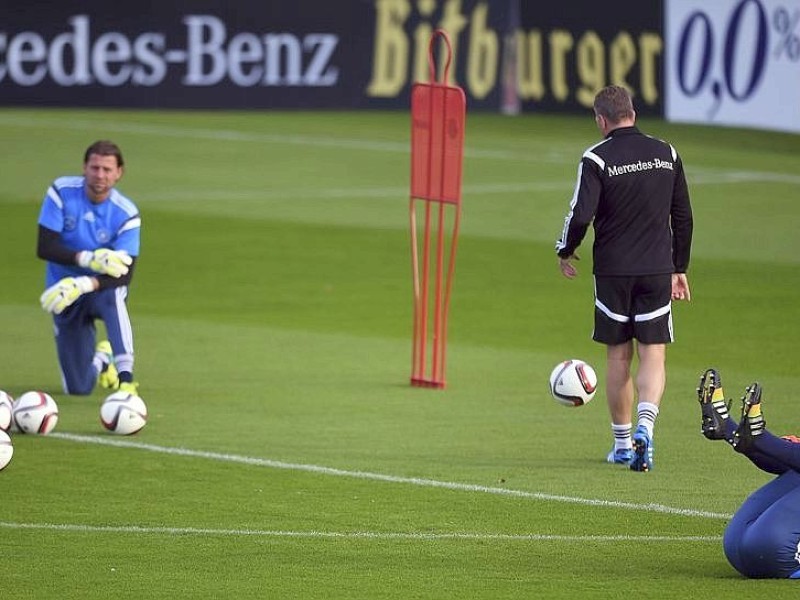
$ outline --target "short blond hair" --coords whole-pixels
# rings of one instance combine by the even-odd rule
[[[612,85],[603,88],[596,94],[593,107],[596,114],[602,116],[612,123],[618,123],[626,119],[634,118],[634,110],[631,96],[627,89],[621,86]]]

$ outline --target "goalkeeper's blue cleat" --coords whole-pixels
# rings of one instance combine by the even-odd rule
[[[619,449],[612,449],[608,454],[606,460],[608,463],[625,465],[630,465],[634,456],[633,448],[621,448]]]
[[[116,390],[119,386],[118,372],[114,363],[113,351],[109,341],[103,340],[96,345],[96,354],[100,359],[102,363],[102,368],[98,375],[98,382],[100,386],[107,389]]]
[[[761,401],[762,389],[759,383],[754,383],[746,388],[745,393],[741,400],[742,404],[741,418],[737,428],[733,436],[732,444],[735,450],[742,453],[748,450],[752,445],[754,438],[762,434],[766,426],[766,423],[761,410]]]
[[[726,438],[726,427],[725,423],[729,416],[728,412],[730,403],[725,401],[720,375],[715,369],[707,369],[701,377],[696,392],[701,408],[701,432],[707,439],[717,440]]]
[[[119,390],[126,393],[138,396],[138,386],[139,386],[138,382],[121,382],[119,385]]]
[[[645,427],[639,425],[633,435],[633,459],[630,464],[630,469],[634,471],[643,472],[647,472],[653,469],[653,444],[650,436]]]

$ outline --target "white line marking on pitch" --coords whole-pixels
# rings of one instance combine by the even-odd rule
[[[184,187],[179,190],[168,190],[156,191],[151,195],[161,200],[173,202],[206,200],[253,201],[286,200],[286,191],[273,191],[261,189],[228,189],[224,190],[206,189],[188,189]],[[293,191],[293,198],[308,200],[349,200],[389,198],[406,200],[409,190],[404,187],[386,187],[375,188],[317,188],[301,189]],[[509,183],[464,184],[463,194],[475,195],[506,194],[527,194],[543,192],[570,192],[574,187],[574,180]],[[800,176],[789,179],[779,174],[755,173],[706,172],[698,176],[689,178],[690,185],[740,184],[744,182],[771,182],[800,183]]]
[[[184,139],[188,138],[235,142],[248,142],[299,145],[320,148],[347,149],[371,152],[410,153],[409,142],[395,142],[335,137],[323,137],[300,134],[280,134],[258,133],[228,129],[209,129],[189,127],[175,127],[155,124],[110,122],[103,125],[104,130],[151,136],[166,136]],[[479,148],[465,147],[465,158],[472,158],[521,161],[526,163],[577,164],[577,154],[553,151],[545,153],[540,151],[524,152],[502,149]],[[705,170],[707,175],[701,176],[695,181],[691,174],[701,169],[691,169],[689,178],[691,184],[710,184],[765,181],[800,185],[800,176],[793,173],[783,173]],[[18,115],[0,115],[0,122],[23,127],[41,127],[44,123],[52,128],[84,131],[98,126],[97,121],[35,118]]]
[[[279,134],[257,133],[234,130],[171,127],[161,125],[118,123],[108,123],[103,125],[103,130],[150,136],[165,136],[186,139],[190,138],[229,142],[247,142],[310,146],[317,148],[345,149],[371,152],[410,153],[409,141],[399,142],[381,141],[335,137],[324,137],[301,134]],[[503,160],[517,160],[528,163],[532,162],[563,163],[567,158],[552,152],[542,155],[527,154],[501,149],[487,149],[465,148],[464,157]],[[99,126],[96,121],[74,120],[67,121],[17,116],[0,116],[0,123],[5,123],[15,126],[30,126],[41,127],[44,123],[52,128],[72,130],[84,130]]]
[[[285,191],[253,190],[238,189],[234,190],[194,189],[182,188],[174,191],[157,191],[151,196],[168,201],[225,200],[238,201],[246,201],[251,200],[260,201],[276,199],[285,200],[286,196]],[[408,187],[387,187],[377,188],[361,188],[301,189],[293,192],[293,198],[318,200],[341,199],[374,199],[379,198],[408,199]],[[466,184],[462,192],[475,195],[490,194],[507,194],[570,190],[574,182],[558,181],[549,182]]]
[[[128,440],[63,433],[50,433],[49,437],[77,442],[143,450],[164,454],[213,460],[279,469],[307,472],[324,475],[344,477],[461,491],[482,493],[538,500],[613,508],[618,508],[684,516],[692,516],[719,519],[730,519],[732,515],[723,513],[677,508],[655,503],[640,504],[627,502],[575,497],[471,484],[441,481],[423,478],[403,477],[363,471],[352,471],[310,464],[294,463],[230,454],[160,446]]]
[[[721,536],[640,536],[618,535],[562,535],[540,534],[502,534],[458,532],[430,533],[395,532],[343,531],[339,532],[317,531],[260,530],[246,529],[218,529],[187,527],[146,527],[134,525],[122,526],[99,526],[74,524],[32,523],[0,522],[0,528],[23,530],[41,530],[86,533],[114,533],[221,536],[229,537],[240,536],[291,538],[365,539],[370,540],[458,540],[521,541],[600,542],[720,542]]]

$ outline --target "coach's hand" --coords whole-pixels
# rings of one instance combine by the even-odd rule
[[[561,271],[564,276],[570,279],[577,277],[578,272],[574,265],[572,264],[572,260],[579,260],[579,257],[574,254],[570,256],[565,258],[559,257],[559,266]]]
[[[685,273],[674,273],[672,276],[672,291],[671,296],[673,300],[682,300],[691,301],[691,293],[687,277]]]
[[[81,267],[90,269],[95,272],[117,278],[121,277],[127,274],[132,263],[132,258],[125,252],[112,250],[105,248],[100,248],[94,251],[83,251],[78,253],[77,258],[77,262]]]
[[[75,302],[81,295],[94,291],[96,280],[90,277],[68,277],[62,279],[58,282],[44,291],[40,298],[41,304],[44,310],[54,314],[61,314],[64,310]]]

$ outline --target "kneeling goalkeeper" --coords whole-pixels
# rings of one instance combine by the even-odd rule
[[[113,142],[103,140],[93,143],[85,152],[82,176],[59,177],[46,191],[39,217],[37,256],[46,261],[46,289],[40,298],[43,309],[53,314],[56,345],[64,393],[78,395],[90,395],[98,381],[102,387],[137,393],[137,386],[133,378],[134,354],[132,329],[126,302],[140,244],[140,216],[136,205],[113,187],[123,175],[124,163],[121,151]],[[103,321],[109,339],[96,341],[96,321]]]

